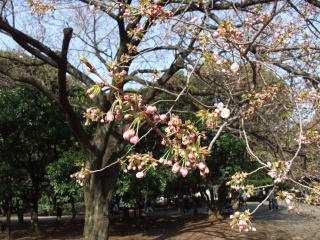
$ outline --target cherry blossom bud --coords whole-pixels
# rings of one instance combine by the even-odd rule
[[[214,39],[215,38],[219,38],[220,34],[218,31],[215,31],[213,34]]]
[[[153,118],[155,121],[159,120],[160,119],[159,115],[154,115]]]
[[[138,143],[139,139],[139,137],[137,136],[135,136],[130,139],[130,143],[134,144],[134,145]]]
[[[145,174],[144,173],[140,171],[141,172],[137,172],[136,175],[137,178],[141,178],[145,177]]]
[[[125,114],[124,117],[125,120],[129,119],[132,115],[130,114]]]
[[[108,75],[108,76],[113,77],[114,76],[113,72],[109,72]]]
[[[181,167],[177,164],[174,164],[172,167],[171,171],[173,171],[171,172],[175,174],[179,172],[180,168]]]
[[[121,115],[120,114],[116,114],[115,116],[115,120],[120,120],[121,119]]]
[[[185,168],[181,168],[180,170],[180,174],[184,177],[186,177],[188,174],[188,170]]]
[[[125,94],[123,97],[124,100],[127,101],[131,98],[130,97],[128,94]]]
[[[127,130],[123,133],[123,137],[125,140],[129,140],[131,138],[135,136],[135,130],[133,129],[129,129]]]
[[[202,171],[206,169],[206,163],[204,162],[200,162],[198,165],[199,170],[201,170]]]
[[[172,160],[168,160],[166,164],[168,166],[172,166]]]
[[[191,24],[195,24],[197,22],[198,18],[199,17],[195,17],[188,22]]]
[[[148,114],[152,114],[157,111],[157,108],[154,106],[149,105],[149,107],[148,105],[145,112]]]
[[[190,160],[194,160],[194,155],[191,151],[188,155],[188,157]]]
[[[121,75],[122,77],[126,75],[128,73],[124,70],[123,69],[120,73],[120,77]]]

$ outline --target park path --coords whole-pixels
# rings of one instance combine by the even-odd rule
[[[286,206],[281,200],[279,203],[279,210],[269,211],[268,207],[268,203],[263,204],[253,216],[254,217],[253,222],[257,224],[258,230],[259,231],[267,232],[271,239],[296,240],[307,239],[320,240],[320,206],[315,206],[307,205],[302,203],[298,203],[297,206],[299,210],[299,213],[289,213]],[[248,208],[253,209],[258,203],[248,203]]]

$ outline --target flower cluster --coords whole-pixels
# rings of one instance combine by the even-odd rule
[[[218,127],[218,119],[221,118],[225,118],[223,119],[229,118],[231,111],[221,102],[214,105],[214,107],[217,108],[213,111],[205,110],[201,110],[196,113],[196,115],[199,119],[200,117],[201,122],[205,124],[207,128],[213,129],[217,127]]]
[[[70,175],[71,178],[75,178],[76,179],[76,183],[77,183],[81,186],[83,186],[84,181],[87,175],[89,175],[90,172],[89,171],[87,168],[81,168],[81,170],[77,172]]]
[[[295,195],[292,193],[287,192],[289,191],[280,191],[282,192],[278,192],[277,194],[279,198],[284,200],[287,206],[289,211],[293,211],[297,210],[295,206],[294,205]]]
[[[210,154],[206,148],[201,146],[201,139],[206,139],[205,133],[199,132],[197,128],[191,121],[187,121],[183,123],[181,119],[177,115],[172,114],[170,119],[167,124],[165,131],[167,139],[163,139],[162,144],[168,146],[169,150],[165,154],[159,161],[159,162],[167,165],[172,166],[172,173],[180,173],[183,177],[187,176],[189,170],[198,168],[202,176],[209,173],[209,169],[206,164],[206,155]]]
[[[218,30],[213,33],[213,37],[218,39],[223,37],[227,39],[240,40],[242,39],[243,33],[239,31],[236,27],[232,26],[232,22],[231,21],[227,21],[220,25],[219,24]]]
[[[120,83],[123,82],[123,77],[128,74],[127,73],[125,70],[120,71],[122,72],[110,72],[109,71],[108,76],[113,78],[113,79],[116,83]]]
[[[300,137],[296,139],[297,142],[301,142],[303,144],[310,144],[315,142],[319,142],[320,140],[320,135],[318,131],[314,130],[307,130],[305,133],[305,135]]]
[[[146,173],[149,168],[154,167],[157,165],[157,160],[152,157],[152,153],[149,152],[148,154],[141,154],[139,153],[131,155],[127,157],[128,161],[128,165],[124,162],[122,162],[122,167],[124,172],[127,173],[131,170],[135,171],[139,171],[136,173],[136,177],[138,178],[142,178],[146,176]]]
[[[129,21],[133,21],[136,15],[137,16],[144,16],[150,18],[151,20],[158,19],[165,19],[169,17],[173,16],[174,13],[170,10],[168,10],[164,9],[161,5],[148,3],[142,4],[138,6],[129,5],[121,4],[119,6],[123,8],[122,9],[123,17],[129,19]]]
[[[251,214],[249,210],[244,211],[246,212],[236,212],[232,215],[230,215],[231,223],[230,221],[231,228],[238,227],[239,229],[239,231],[247,231],[245,232],[252,231],[256,231],[256,230],[255,226],[254,228],[250,220],[251,218]]]
[[[279,90],[281,89],[277,86],[272,85],[267,87],[260,92],[253,92],[242,95],[242,99],[247,101],[247,105],[246,108],[243,113],[247,117],[248,117],[254,114],[256,110],[261,108],[268,102],[273,101],[280,92],[283,94],[287,94],[287,90],[285,89]]]
[[[243,172],[237,172],[232,176],[230,181],[226,183],[228,184],[226,185],[230,185],[231,188],[237,191],[241,190],[245,190],[246,188],[244,184],[243,184],[245,180],[248,175],[247,173]]]
[[[261,13],[261,11],[257,10],[253,10],[255,14],[253,15],[255,16],[247,16],[244,20],[247,25],[252,26],[256,24],[264,23],[265,22],[269,20],[270,18],[270,13]]]
[[[28,3],[31,8],[31,14],[35,14],[36,12],[39,16],[43,16],[50,10],[55,10],[56,8],[54,4],[45,3],[39,0],[33,0],[35,1],[29,0]]]
[[[291,162],[287,161],[276,161],[272,163],[270,162],[267,163],[267,167],[270,169],[268,173],[269,176],[275,179],[274,181],[275,183],[279,183],[287,179],[287,175],[290,170],[291,166]]]

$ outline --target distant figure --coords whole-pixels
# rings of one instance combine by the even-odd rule
[[[257,195],[258,201],[260,203],[264,200],[265,196],[265,190],[263,189],[264,190],[260,190],[258,193],[258,197]]]
[[[278,210],[278,206],[277,199],[276,200],[274,189],[270,189],[269,192],[270,196],[269,194],[269,210],[274,210],[274,209]]]
[[[188,197],[184,197],[183,200],[183,207],[182,209],[184,214],[188,213],[191,208],[191,206],[190,199]]]
[[[240,208],[244,206],[247,206],[247,192],[244,190],[241,194],[239,198],[239,206]]]
[[[146,211],[145,209],[146,214],[153,213],[154,211],[152,206],[152,202],[149,200],[147,200],[146,205]]]

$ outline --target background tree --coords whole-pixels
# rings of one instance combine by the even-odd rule
[[[64,119],[57,107],[52,103],[36,89],[27,87],[15,87],[14,89],[2,88],[0,94],[0,98],[1,112],[0,110],[1,133],[4,140],[0,145],[3,158],[11,168],[27,172],[27,187],[23,190],[22,199],[30,204],[32,225],[34,230],[38,230],[38,202],[46,175],[46,166],[57,159],[61,153],[74,144],[74,138]]]

